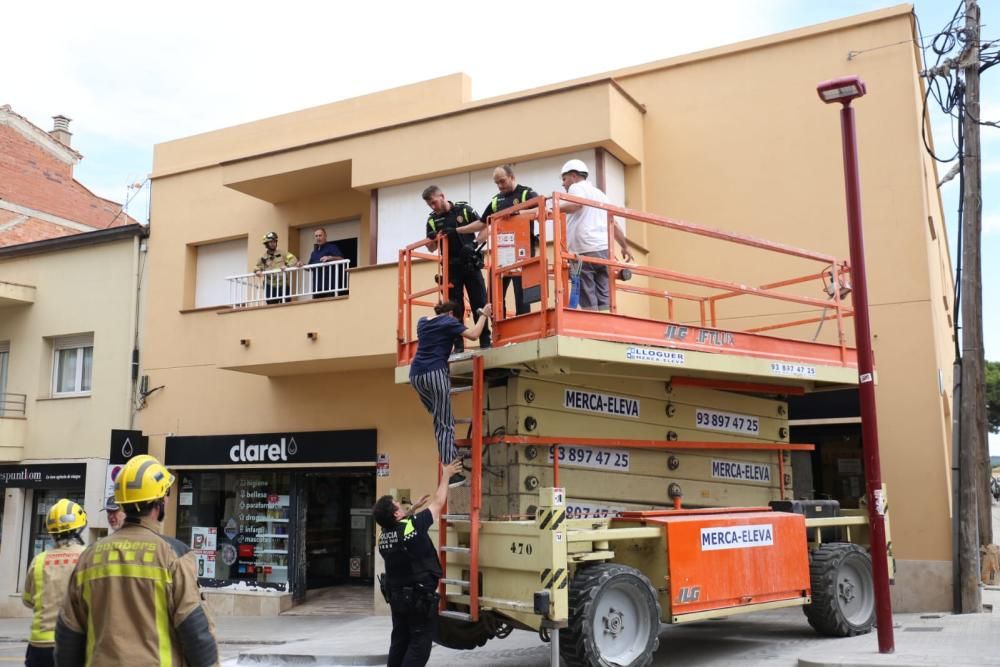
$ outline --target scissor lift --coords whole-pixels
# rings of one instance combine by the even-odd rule
[[[570,665],[646,665],[658,645],[660,623],[683,623],[766,609],[803,605],[809,622],[821,633],[842,637],[870,631],[874,621],[874,598],[865,514],[846,510],[835,516],[809,516],[813,509],[829,509],[826,503],[784,504],[797,512],[775,511],[769,504],[792,498],[791,452],[813,450],[812,444],[789,442],[786,396],[856,384],[856,358],[842,324],[853,313],[848,304],[850,266],[833,257],[554,192],[493,215],[486,268],[494,311],[493,348],[452,357],[453,392],[470,394],[469,437],[457,443],[469,453],[471,472],[468,491],[455,491],[437,530],[442,569],[439,643],[455,648],[473,648],[520,628],[539,632]],[[708,238],[819,265],[807,273],[754,286],[654,267],[579,256],[567,251],[562,201],[594,206],[633,223]],[[416,346],[414,312],[446,298],[449,277],[445,243],[440,256],[422,251],[422,242],[400,251],[397,382],[405,382]],[[584,261],[609,267],[611,311],[602,313],[568,308],[572,270]],[[503,306],[503,278],[517,275],[534,302],[531,314],[507,315]],[[775,300],[817,310],[816,317],[761,316],[739,299]],[[796,332],[816,324],[816,335],[776,337],[774,331]],[[536,228],[542,252],[532,255],[530,228]],[[825,321],[837,323],[823,341],[816,340]],[[723,308],[732,304],[736,319],[723,320]],[[632,282],[620,279],[623,268],[631,270]]]

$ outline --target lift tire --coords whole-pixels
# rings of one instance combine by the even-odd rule
[[[656,592],[647,577],[635,568],[615,564],[603,563],[578,568],[570,584],[569,595],[569,626],[560,631],[560,654],[567,667],[645,667],[651,664],[654,652],[658,649],[661,612]]]
[[[803,608],[809,623],[819,634],[837,637],[847,637],[869,633],[875,624],[875,598],[871,559],[868,553],[857,545],[845,543],[822,544],[810,554],[810,574],[812,593],[812,602]]]
[[[482,620],[472,623],[446,617],[439,616],[435,642],[447,648],[458,650],[471,650],[484,646],[488,640],[492,639],[494,635]]]

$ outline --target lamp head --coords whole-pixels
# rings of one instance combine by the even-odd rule
[[[817,92],[821,100],[827,104],[838,102],[846,105],[850,104],[853,100],[866,94],[866,85],[856,74],[823,82],[817,85]]]

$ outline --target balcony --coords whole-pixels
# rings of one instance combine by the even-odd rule
[[[322,298],[347,296],[349,287],[349,260],[345,259],[331,262],[242,274],[227,277],[229,298],[228,305],[235,309],[243,309]]]
[[[267,376],[281,376],[378,368],[390,369],[395,365],[398,265],[381,265],[343,270],[343,282],[321,289],[341,292],[341,297],[314,298],[311,283],[300,275],[302,271],[287,270],[284,285],[289,288],[287,294],[269,292],[253,283],[254,275],[232,276],[230,281],[236,284],[229,308],[218,312],[214,338],[217,351],[217,366],[222,369]],[[414,268],[421,281],[433,281],[434,264],[426,262]],[[348,278],[351,292],[347,297]]]
[[[0,281],[0,308],[34,304],[36,288],[32,286],[15,283]]]
[[[22,461],[27,426],[26,413],[26,395],[14,393],[0,393],[0,461]]]

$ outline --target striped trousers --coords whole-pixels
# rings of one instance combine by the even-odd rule
[[[433,426],[439,454],[442,464],[448,464],[459,457],[455,444],[455,436],[454,421],[450,391],[451,387],[448,369],[443,368],[422,374],[412,376],[409,381],[418,394],[425,408],[433,416]]]

